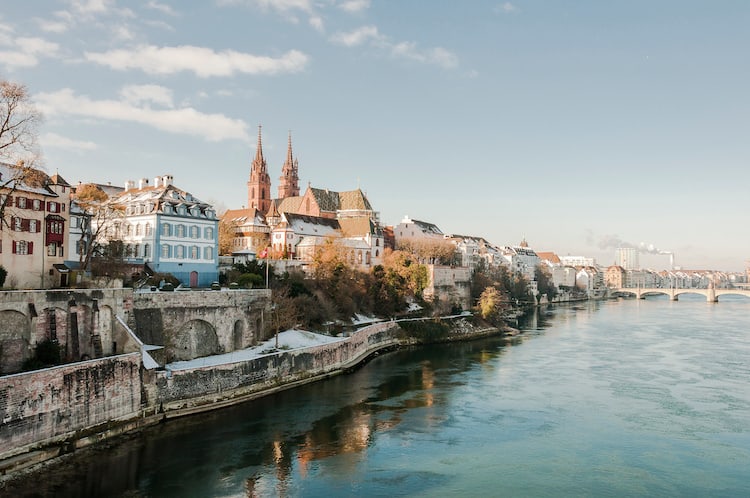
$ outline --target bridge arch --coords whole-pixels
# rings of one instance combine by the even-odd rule
[[[189,360],[200,357],[223,353],[216,330],[213,325],[204,320],[194,319],[183,324],[175,334],[170,352],[172,357],[168,361],[176,361]]]

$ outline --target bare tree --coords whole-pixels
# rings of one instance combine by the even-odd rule
[[[31,101],[26,86],[6,80],[0,80],[0,161],[5,167],[0,178],[0,189],[4,194],[0,203],[0,220],[8,226],[5,214],[6,207],[14,191],[24,185],[35,186],[42,186],[47,176],[37,168],[41,165],[41,157],[37,147],[38,127],[41,122],[41,115]]]
[[[103,255],[107,239],[112,239],[111,235],[117,238],[120,234],[108,233],[113,231],[116,223],[123,218],[123,210],[121,206],[110,203],[108,195],[95,184],[85,184],[77,187],[74,196],[74,201],[83,212],[80,227],[81,232],[77,249],[79,256],[80,269],[85,271],[90,269],[93,258]]]

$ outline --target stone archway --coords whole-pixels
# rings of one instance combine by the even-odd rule
[[[189,360],[201,357],[222,353],[217,334],[215,328],[209,323],[203,320],[191,320],[181,326],[175,335],[169,353],[173,361]]]
[[[4,310],[0,312],[0,374],[14,373],[20,371],[25,360],[31,356],[31,330],[29,318],[24,314],[20,312],[11,310]]]

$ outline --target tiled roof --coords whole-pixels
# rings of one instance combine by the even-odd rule
[[[18,191],[40,194],[52,197],[58,197],[57,194],[47,187],[49,180],[49,176],[41,170],[33,168],[28,170],[30,174],[22,173],[18,167],[10,164],[0,162],[0,184],[9,189],[14,188]],[[20,179],[19,174],[25,177]],[[21,181],[15,181],[14,178],[17,178]]]
[[[340,203],[339,193],[325,189],[311,188],[310,189],[321,211],[334,212],[339,209]]]
[[[375,226],[372,222],[369,217],[360,216],[362,217],[343,218],[339,220],[342,232],[345,237],[352,237],[363,236],[375,233]]]
[[[302,203],[302,197],[287,197],[287,198],[275,200],[276,208],[279,213],[296,213],[299,209]]]
[[[372,207],[364,193],[359,189],[356,190],[343,192],[339,194],[339,210],[365,210],[372,211]]]

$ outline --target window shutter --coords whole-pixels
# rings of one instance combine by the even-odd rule
[[[21,222],[21,227],[22,231],[30,231],[30,220],[28,219],[22,219]]]
[[[28,251],[26,252],[30,255],[33,254],[33,242],[31,241],[30,240],[27,244]]]
[[[12,253],[15,254],[17,253],[17,243],[16,241],[12,241]]]

